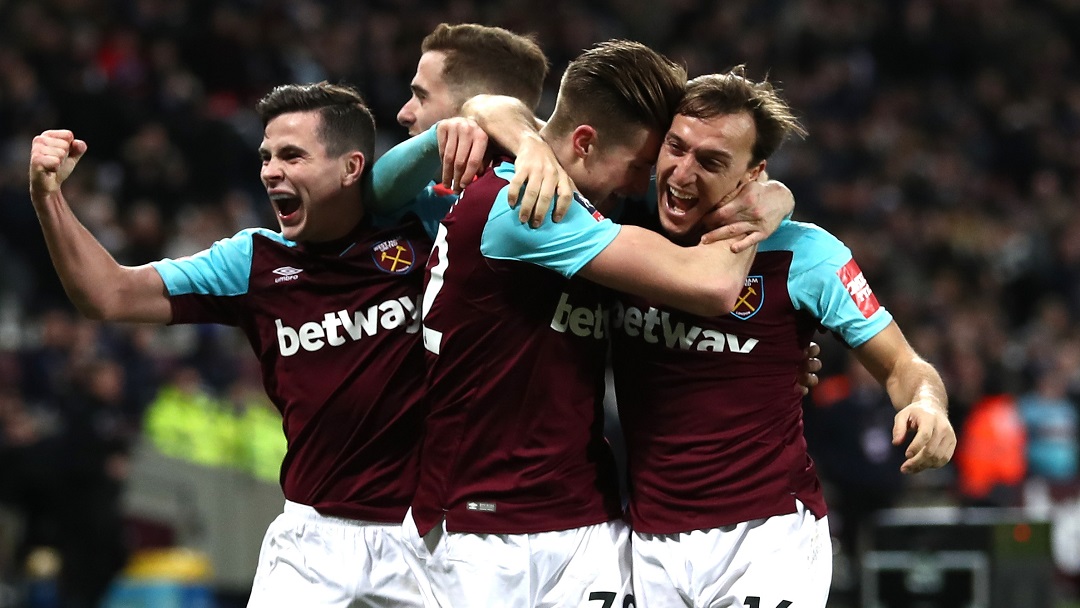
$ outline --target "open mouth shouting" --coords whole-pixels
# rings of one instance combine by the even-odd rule
[[[270,192],[269,197],[276,210],[278,217],[281,222],[286,224],[298,219],[298,212],[301,206],[301,200],[291,193],[277,192]]]
[[[678,188],[668,184],[665,204],[669,212],[675,215],[680,216],[684,215],[696,206],[699,199],[695,194]]]

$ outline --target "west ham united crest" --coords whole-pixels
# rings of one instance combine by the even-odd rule
[[[763,275],[751,275],[746,278],[745,286],[736,302],[731,314],[737,318],[744,320],[754,316],[760,310],[763,303]]]
[[[392,274],[407,274],[412,268],[416,259],[414,248],[408,240],[397,238],[399,239],[390,239],[379,243],[372,248],[372,256],[376,265],[380,270]]]

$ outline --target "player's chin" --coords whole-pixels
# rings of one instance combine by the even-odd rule
[[[280,232],[285,239],[296,242],[303,241],[304,239],[304,225],[301,223],[288,223],[284,222],[279,219]]]
[[[681,240],[687,236],[691,231],[693,227],[692,223],[688,221],[684,214],[676,214],[668,213],[667,210],[661,210],[660,219],[661,226],[668,237],[674,240]]]

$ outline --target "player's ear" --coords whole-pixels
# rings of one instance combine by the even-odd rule
[[[598,135],[596,129],[589,125],[578,125],[571,134],[571,142],[574,154],[576,158],[584,159],[590,154],[595,152],[598,144]]]
[[[744,177],[739,183],[747,183],[758,180],[765,172],[767,161],[762,159],[759,163],[748,169]]]
[[[343,158],[342,173],[342,182],[344,186],[350,186],[359,182],[363,174],[364,167],[366,166],[366,160],[362,152],[356,151],[348,152]]]

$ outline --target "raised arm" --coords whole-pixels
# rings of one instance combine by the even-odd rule
[[[68,296],[81,313],[91,318],[103,320],[166,323],[171,320],[171,308],[161,276],[149,265],[130,267],[120,265],[78,220],[63,196],[61,185],[71,173],[87,149],[87,144],[66,130],[49,130],[34,138],[32,145],[29,170],[30,194],[55,268]]]
[[[956,436],[947,414],[947,393],[940,376],[934,368],[913,350],[896,323],[892,322],[882,331],[853,351],[863,366],[885,387],[897,413],[894,420],[893,445],[901,445],[910,429],[916,432],[905,453],[907,460],[900,466],[903,473],[916,473],[929,468],[941,468],[952,458],[956,444]]]

